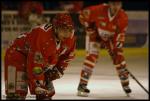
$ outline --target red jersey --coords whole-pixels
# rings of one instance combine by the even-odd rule
[[[109,40],[109,38],[113,38],[114,40],[114,42],[119,41],[120,41],[124,42],[125,36],[124,36],[128,23],[128,19],[127,15],[123,9],[121,9],[116,13],[117,14],[111,17],[110,15],[109,6],[110,5],[102,4],[100,5],[92,6],[87,8],[81,12],[80,17],[79,15],[79,19],[82,25],[83,23],[84,25],[94,23],[97,29],[99,35],[102,39],[106,41],[107,40]]]
[[[57,42],[52,26],[48,24],[35,28],[31,30],[33,31],[26,33],[22,34],[15,40],[14,41],[8,50],[11,50],[12,48],[19,52],[23,54],[27,57],[27,70],[29,78],[30,79],[37,79],[38,81],[38,76],[37,78],[36,75],[33,74],[33,68],[36,67],[42,67],[44,71],[45,66],[46,67],[60,66],[64,71],[67,66],[69,61],[73,59],[74,55],[75,45],[75,37],[73,34],[72,37],[68,38],[61,42]],[[39,79],[44,79],[44,75],[40,75]]]
[[[28,79],[31,93],[34,93],[34,90],[36,86],[36,81],[42,81],[42,82],[46,79],[44,74],[44,70],[48,68],[52,68],[55,66],[62,72],[65,70],[70,60],[71,61],[74,57],[75,43],[75,39],[76,39],[73,33],[71,37],[59,42],[58,41],[56,38],[52,25],[48,24],[44,24],[44,25],[37,27],[31,30],[31,32],[21,34],[21,35],[16,38],[7,50],[6,59],[8,60],[6,64],[10,63],[17,67],[17,70],[20,70],[25,69],[25,72],[27,72]],[[16,57],[18,60],[20,57],[21,62],[19,61],[13,61],[13,57],[14,59]],[[40,74],[37,72],[40,68],[41,71]],[[16,63],[15,65],[15,62],[19,62],[21,63]],[[9,57],[11,57],[11,58],[9,61]]]

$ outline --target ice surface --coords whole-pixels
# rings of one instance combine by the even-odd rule
[[[77,88],[79,81],[79,75],[75,74],[65,74],[62,78],[54,81],[54,84],[56,93],[53,99],[148,99],[148,95],[132,78],[130,78],[130,84],[132,91],[132,93],[130,97],[127,97],[126,95],[122,89],[120,82],[120,81],[117,76],[107,76],[93,75],[90,80],[89,83],[88,87],[91,91],[91,92],[88,97],[80,97],[76,95],[77,93]],[[145,88],[148,89],[148,82],[146,78],[142,77],[141,77],[139,78],[138,78]],[[4,81],[3,80],[2,89],[2,99],[5,99],[4,89],[5,89],[4,85]],[[30,95],[28,92],[27,99],[35,99],[35,96]]]
[[[130,97],[127,97],[123,90],[121,86],[120,81],[117,75],[116,70],[112,64],[110,57],[101,57],[100,55],[100,57],[93,72],[93,74],[90,80],[89,81],[88,87],[90,90],[91,91],[88,97],[80,97],[76,95],[77,93],[77,89],[80,77],[80,72],[82,68],[83,60],[84,62],[84,57],[82,58],[77,58],[71,62],[71,63],[65,72],[64,76],[60,79],[54,81],[54,85],[56,93],[53,98],[54,99],[101,99],[99,100],[106,99],[110,99],[108,100],[115,99],[149,99],[149,95],[130,77],[129,79],[130,81],[130,86],[132,90],[132,93]],[[140,82],[146,89],[149,89],[149,81],[148,79],[149,71],[148,64],[149,66],[148,60],[148,56],[146,57],[136,56],[132,56],[130,57],[126,57],[127,67],[130,71]],[[5,99],[5,95],[4,90],[5,89],[4,84],[4,80],[3,76],[4,72],[3,63],[2,66],[2,90],[1,88],[2,96],[1,94],[2,99]],[[28,92],[27,99],[35,99],[35,96],[30,95]]]

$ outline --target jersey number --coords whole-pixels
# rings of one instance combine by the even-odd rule
[[[52,26],[52,24],[46,24],[44,27],[44,31],[48,31]]]

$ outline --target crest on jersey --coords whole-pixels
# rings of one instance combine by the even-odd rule
[[[32,71],[33,71],[33,74],[38,75],[40,75],[43,71],[41,67],[34,67]]]
[[[39,52],[35,52],[34,61],[35,63],[42,64],[44,61],[42,54]]]

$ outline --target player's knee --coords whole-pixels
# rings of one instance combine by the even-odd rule
[[[113,64],[116,65],[121,64],[124,60],[125,59],[121,57],[117,57],[117,58],[113,60]]]
[[[89,54],[86,58],[86,60],[88,60],[94,63],[97,61],[98,57],[98,55],[96,54]]]
[[[86,56],[86,59],[84,61],[84,66],[88,68],[92,68],[96,66],[95,65],[97,61],[98,56],[93,54],[88,54],[90,55]]]
[[[124,60],[125,62],[125,59],[123,55],[123,52],[119,51],[117,52],[115,52],[113,56],[113,63],[114,65],[119,64],[121,64]]]

